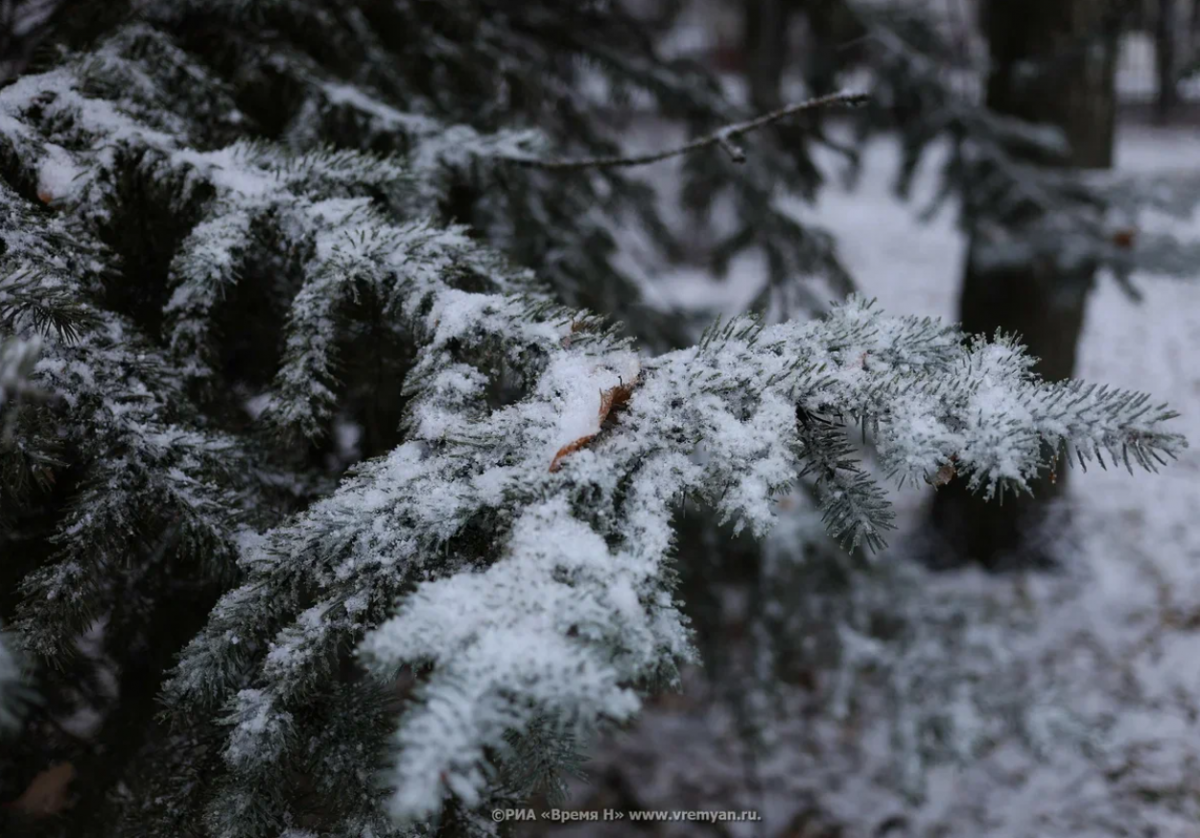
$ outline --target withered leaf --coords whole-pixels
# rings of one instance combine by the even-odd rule
[[[636,381],[627,384],[623,382],[601,393],[600,407],[598,413],[601,429],[614,418],[616,413],[628,403],[636,386]],[[563,459],[573,453],[582,449],[599,435],[599,432],[583,436],[561,447],[555,455],[548,470],[553,473],[559,471]]]

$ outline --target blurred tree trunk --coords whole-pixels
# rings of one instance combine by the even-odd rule
[[[783,94],[783,77],[788,64],[789,35],[791,23],[806,0],[746,0],[743,9],[743,49],[751,109],[759,114],[779,109],[785,104]],[[791,153],[812,196],[823,178],[806,150],[819,118],[814,111],[774,123],[768,128],[784,151]],[[825,2],[825,0],[808,0],[808,2]]]
[[[861,21],[847,6],[845,0],[806,0],[802,5],[810,36],[806,45],[806,54],[802,57],[806,80],[815,95],[820,95],[834,92],[837,87],[838,73],[852,65],[862,51],[854,49],[866,33]]]
[[[985,99],[991,110],[1032,122],[1055,125],[1064,132],[1073,152],[1064,164],[1082,168],[1108,168],[1112,165],[1116,111],[1115,74],[1120,16],[1113,3],[1100,0],[985,0],[981,12],[992,63]],[[1084,267],[1068,276],[1047,262],[995,268],[976,259],[979,233],[972,235],[960,300],[960,318],[968,333],[1018,332],[1039,362],[1036,370],[1047,380],[1063,380],[1073,374],[1087,296],[1093,281],[1093,269]],[[932,560],[937,564],[978,562],[991,569],[1050,564],[1054,558],[1029,537],[1031,529],[1044,522],[1046,503],[1062,493],[1066,475],[1060,468],[1056,482],[1043,478],[1031,486],[1036,498],[1007,496],[1002,505],[969,495],[960,479],[939,490],[933,502],[932,521],[938,542]]]
[[[1168,123],[1178,103],[1178,89],[1176,80],[1177,60],[1178,26],[1181,21],[1177,0],[1158,0],[1156,23],[1156,65],[1158,86],[1157,97],[1157,119],[1162,124]]]
[[[745,6],[744,29],[744,49],[746,65],[746,73],[752,107],[759,112],[775,110],[782,106],[782,78],[787,59],[787,39],[793,0],[748,0]]]
[[[748,0],[744,4],[744,31],[743,48],[752,103],[759,110],[772,110],[782,105],[781,84],[790,57],[788,53],[790,24],[797,17],[802,17],[809,31],[802,55],[797,56],[811,95],[822,95],[835,91],[838,72],[846,67],[854,53],[853,47],[866,33],[858,17],[848,9],[845,0]]]
[[[741,5],[743,16],[742,48],[751,107],[757,114],[772,111],[785,105],[783,90],[784,75],[792,58],[798,59],[809,95],[821,95],[834,92],[838,73],[846,64],[846,47],[864,34],[861,24],[846,8],[845,0],[746,0]],[[783,148],[792,152],[806,183],[810,183],[813,193],[824,177],[807,152],[807,146],[812,140],[823,136],[821,111],[816,110],[774,123],[769,129]],[[809,36],[802,55],[789,56],[791,25],[799,17],[807,24]]]

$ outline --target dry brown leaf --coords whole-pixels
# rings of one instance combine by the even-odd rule
[[[54,199],[53,195],[48,192],[44,191],[39,191],[37,194],[38,199],[45,204],[50,204]]]
[[[602,393],[599,417],[601,425],[614,413],[624,407],[632,396],[635,384],[626,384],[622,383]]]
[[[69,785],[77,774],[71,762],[65,762],[49,768],[37,774],[19,798],[5,806],[33,817],[43,817],[56,814],[69,807]]]
[[[583,448],[588,443],[595,438],[598,434],[592,434],[581,437],[562,447],[556,453],[549,467],[549,471],[553,473],[558,471],[561,467],[561,461],[567,456]]]
[[[601,428],[614,417],[614,414],[626,405],[631,397],[637,382],[627,384],[622,383],[602,392],[598,415]],[[563,459],[573,453],[580,450],[597,437],[599,433],[593,433],[579,438],[561,447],[555,455],[548,470],[553,473],[559,470]]]

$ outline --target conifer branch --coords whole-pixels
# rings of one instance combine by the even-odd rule
[[[724,149],[735,163],[743,163],[746,159],[745,152],[734,142],[735,138],[796,114],[825,107],[835,106],[858,107],[866,104],[869,98],[866,94],[843,91],[789,105],[743,122],[733,124],[672,149],[642,155],[597,157],[572,160],[547,160],[501,155],[499,159],[519,165],[550,170],[576,170],[590,168],[628,167],[644,165],[679,156],[716,145]]]

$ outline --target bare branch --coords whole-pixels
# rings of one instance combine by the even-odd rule
[[[672,149],[643,155],[588,158],[573,160],[545,160],[532,157],[498,156],[501,160],[518,165],[553,170],[574,170],[590,168],[632,167],[656,162],[716,145],[722,147],[730,155],[734,162],[741,163],[746,159],[745,153],[734,141],[737,137],[798,113],[824,107],[835,106],[857,107],[866,104],[869,97],[863,93],[839,92],[790,105],[741,123],[736,123]]]

